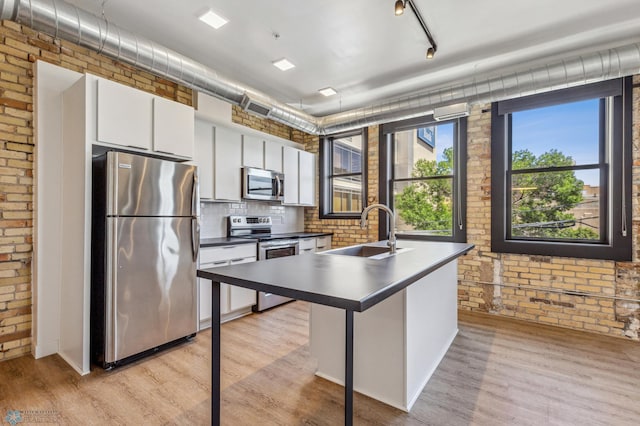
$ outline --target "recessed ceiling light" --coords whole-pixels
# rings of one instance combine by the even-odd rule
[[[296,66],[285,58],[281,59],[273,62],[273,65],[280,69],[280,70],[285,71],[295,67]]]
[[[201,21],[207,24],[215,29],[218,29],[224,25],[229,21],[224,18],[210,10],[199,16],[199,18]]]
[[[329,87],[321,89],[318,91],[323,95],[327,97],[330,96],[337,94],[337,93],[333,88]]]

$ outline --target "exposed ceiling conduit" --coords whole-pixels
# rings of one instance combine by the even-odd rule
[[[219,98],[236,105],[240,104],[245,96],[259,100],[270,107],[269,118],[311,134],[328,134],[355,129],[367,126],[430,114],[434,108],[462,102],[484,103],[640,73],[640,43],[634,43],[544,65],[502,75],[484,76],[472,76],[466,81],[453,82],[447,87],[424,91],[369,107],[355,109],[322,117],[316,117],[277,101],[266,95],[221,77],[213,70],[176,52],[138,36],[86,11],[60,0],[0,0],[0,19],[9,19],[50,35],[75,43],[141,69],[196,90]]]

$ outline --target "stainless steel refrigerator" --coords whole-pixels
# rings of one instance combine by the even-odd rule
[[[196,268],[199,246],[199,208],[197,170],[194,166],[121,152],[108,152],[93,159],[91,350],[93,361],[105,368],[109,368],[193,336],[197,330],[198,317]]]

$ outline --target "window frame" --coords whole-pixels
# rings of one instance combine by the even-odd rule
[[[320,138],[319,150],[320,164],[319,207],[319,219],[360,219],[361,212],[334,212],[331,182],[334,177],[349,176],[361,176],[362,188],[361,198],[363,209],[366,205],[367,201],[367,193],[368,155],[367,151],[368,141],[368,130],[364,128],[356,130],[327,135]],[[360,135],[362,139],[361,164],[361,173],[333,174],[333,144],[334,140],[356,135]]]
[[[394,133],[402,131],[418,129],[424,127],[442,125],[452,123],[456,125],[455,139],[453,144],[455,156],[452,187],[454,191],[458,196],[453,198],[453,210],[454,222],[452,228],[452,236],[432,236],[419,234],[405,233],[396,234],[397,239],[409,239],[431,241],[458,242],[466,242],[467,192],[467,117],[438,121],[434,119],[433,114],[380,125],[379,144],[380,159],[379,168],[379,199],[395,212],[393,196],[393,185],[396,180],[394,176],[395,157],[394,152]],[[388,239],[389,229],[388,220],[380,220],[379,221],[379,240]],[[431,177],[425,179],[441,179],[441,177]],[[400,178],[396,181],[406,181],[406,178]],[[455,226],[457,217],[459,226]],[[380,212],[386,216],[386,213]]]
[[[492,116],[491,145],[491,252],[629,261],[632,256],[632,199],[631,195],[632,161],[631,127],[632,119],[632,78],[611,80],[503,101],[493,102],[491,109]],[[597,98],[601,99],[599,155],[600,182],[601,188],[600,211],[601,241],[547,239],[519,237],[513,238],[511,234],[511,210],[510,187],[512,151],[510,113]],[[603,104],[611,97],[611,122],[607,127]],[[604,135],[609,132],[611,139],[608,143]],[[570,167],[571,170],[579,170],[581,166]],[[609,153],[610,159],[605,158],[605,151]],[[609,190],[623,187],[623,191]],[[545,172],[544,168],[536,171]]]

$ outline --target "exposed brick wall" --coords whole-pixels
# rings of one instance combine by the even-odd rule
[[[0,27],[0,361],[30,353],[31,347],[32,298],[32,283],[31,270],[33,231],[33,193],[34,189],[33,172],[34,132],[33,125],[34,61],[42,60],[79,72],[87,72],[153,93],[157,95],[191,105],[192,94],[190,89],[157,77],[65,41],[58,40],[10,21],[3,21]]]
[[[622,262],[542,256],[491,253],[491,180],[490,171],[491,161],[490,148],[491,118],[490,105],[475,106],[469,119],[468,134],[468,196],[467,229],[468,241],[477,247],[459,261],[459,305],[461,309],[480,311],[541,323],[595,332],[638,340],[640,305],[636,302],[614,300],[615,296],[632,299],[640,299],[640,259],[638,255],[640,215],[637,199],[640,189],[640,125],[639,121],[640,89],[636,88],[634,92],[633,153],[634,160],[633,179],[633,228],[635,232],[634,257],[633,262]],[[575,292],[585,293],[589,296],[577,296]],[[637,75],[634,79],[637,85],[640,80]]]

